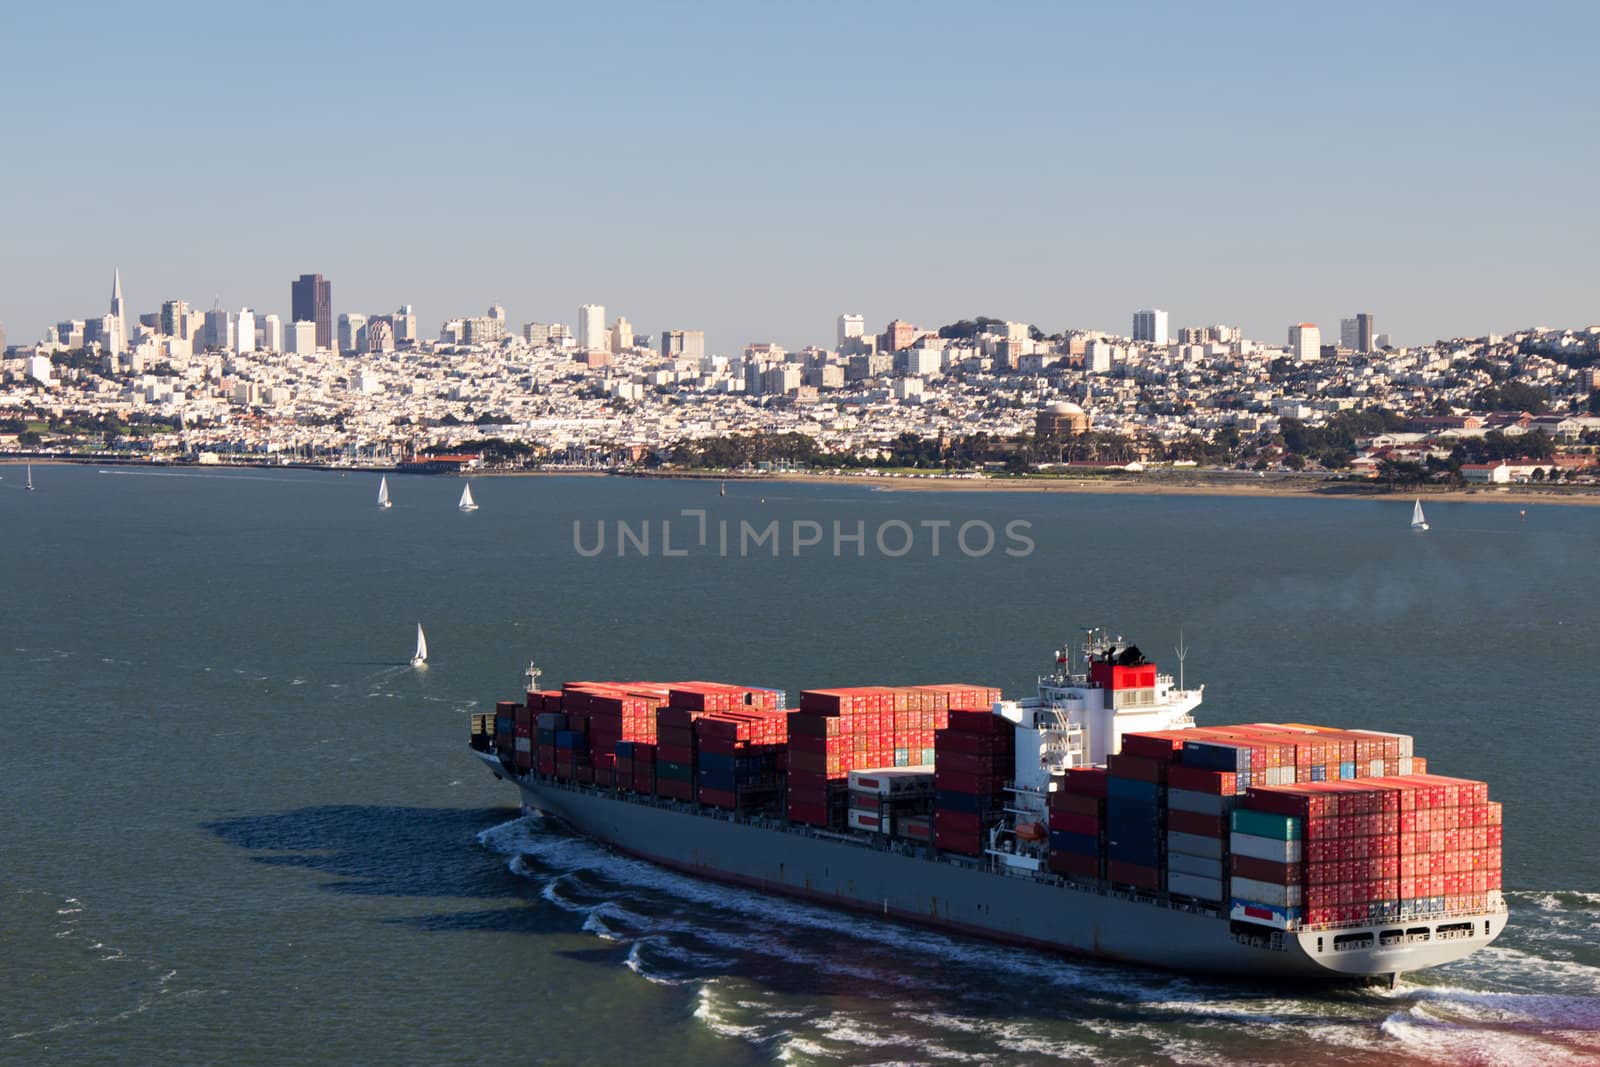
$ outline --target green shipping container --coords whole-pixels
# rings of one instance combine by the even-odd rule
[[[659,778],[677,781],[690,782],[694,780],[693,766],[690,764],[678,763],[667,761],[659,761],[656,766],[656,773]]]
[[[1301,821],[1298,817],[1255,811],[1247,809],[1235,809],[1231,816],[1231,829],[1238,833],[1284,841],[1302,838]]]

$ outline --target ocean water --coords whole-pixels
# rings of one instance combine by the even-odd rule
[[[304,472],[156,471],[36,466],[37,493],[0,467],[0,1063],[729,1063],[1298,1063],[1576,1063],[1600,1060],[1600,849],[1592,814],[1600,734],[1600,601],[1589,588],[1600,510],[1476,503],[1430,505],[1431,533],[1408,532],[1409,502],[873,491],[870,486],[728,484],[583,478],[478,479],[479,512],[459,514],[455,480],[391,477],[395,508],[375,509],[376,477]],[[786,687],[968,679],[1022,695],[1085,624],[1117,628],[1170,671],[1181,631],[1187,681],[1207,686],[1201,722],[1284,719],[1408,731],[1436,771],[1486,779],[1505,807],[1510,926],[1497,944],[1449,967],[1406,976],[1397,990],[1319,990],[1215,981],[1008,949],[698,882],[611,853],[517,808],[513,790],[484,773],[465,748],[467,716],[517,694],[530,656],[551,686],[576,678],[715,678]],[[963,523],[995,529],[997,549],[969,556],[951,541]],[[782,542],[739,552],[739,521],[760,532],[777,519]],[[866,532],[865,552],[832,553],[832,523]],[[433,655],[426,672],[405,666],[419,619]],[[1009,522],[1025,522],[1032,553],[1005,555]],[[793,525],[824,540],[795,554]],[[636,536],[618,557],[616,522]]]

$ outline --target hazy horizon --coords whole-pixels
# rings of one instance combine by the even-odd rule
[[[1167,308],[1173,327],[1222,322],[1280,344],[1290,322],[1315,321],[1336,340],[1339,319],[1365,310],[1399,343],[1596,321],[1596,98],[1591,54],[1600,9],[1552,3],[1514,13],[1483,5],[1400,10],[1365,4],[1313,12],[1250,6],[1076,12],[1027,4],[990,12],[938,5],[654,8],[615,4],[534,12],[514,7],[274,6],[269,20],[172,3],[94,14],[39,8],[0,11],[9,94],[6,250],[0,265],[0,319],[12,344],[37,340],[54,321],[104,312],[117,266],[131,316],[173,298],[288,316],[290,280],[313,271],[332,280],[335,315],[415,305],[422,333],[500,302],[514,328],[529,320],[573,323],[579,303],[601,303],[642,330],[702,329],[716,352],[767,339],[791,347],[831,343],[837,314],[859,312],[875,332],[896,316],[929,328],[982,313],[1059,329],[1129,330],[1136,307]]]

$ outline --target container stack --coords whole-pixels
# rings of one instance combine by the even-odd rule
[[[514,761],[515,747],[515,730],[516,720],[510,709],[514,707],[514,702],[502,702],[496,704],[494,735],[494,750],[501,762],[509,764]]]
[[[1106,785],[1106,880],[1146,891],[1162,889],[1166,850],[1167,780],[1168,768],[1181,750],[1182,741],[1162,735],[1127,735],[1123,739],[1122,752],[1108,757]]]
[[[1280,927],[1390,921],[1482,911],[1501,886],[1500,805],[1489,801],[1486,783],[1424,774],[1375,778],[1364,781],[1320,781],[1291,786],[1252,788],[1232,816],[1230,909],[1233,917]]]
[[[1179,762],[1168,768],[1167,817],[1167,892],[1218,905],[1227,899],[1230,814],[1237,805],[1240,777],[1249,780],[1254,750],[1221,741],[1183,739]]]
[[[961,683],[903,687],[874,686],[803,691],[798,710],[790,713],[786,810],[791,821],[822,827],[843,828],[848,818],[848,774],[855,770],[878,770],[893,767],[929,767],[935,762],[935,732],[945,727],[949,708],[991,703],[998,698],[998,689]],[[913,820],[909,832],[914,838],[920,826]]]
[[[695,720],[697,799],[703,804],[728,810],[751,812],[776,807],[787,737],[787,714],[774,709],[711,712]]]
[[[975,856],[983,853],[989,828],[1002,816],[1005,805],[1005,784],[1014,776],[1015,724],[987,710],[952,708],[948,713],[948,728],[935,731],[935,796],[934,841],[939,849]]]
[[[928,768],[894,767],[877,770],[853,770],[848,777],[848,806],[847,824],[849,828],[892,836],[908,836],[913,840],[926,841],[929,835],[926,831],[928,817],[932,815],[934,795],[934,772]],[[920,820],[921,826],[914,825],[909,835],[900,834],[908,820]]]
[[[695,749],[694,720],[700,713],[692,709],[670,706],[657,709],[656,736],[655,795],[688,802],[694,799],[695,777]]]
[[[1053,872],[1077,878],[1097,880],[1104,877],[1104,867],[1107,776],[1105,768],[1080,768],[1067,771],[1058,781],[1048,800],[1049,838],[1048,868]]]

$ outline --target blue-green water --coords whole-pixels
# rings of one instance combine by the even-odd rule
[[[1340,1055],[1354,1062],[1575,1062],[1600,1057],[1600,844],[1592,804],[1600,755],[1600,600],[1591,591],[1600,509],[1430,504],[1431,533],[1408,532],[1409,503],[871,491],[865,487],[756,485],[578,479],[480,479],[476,514],[458,513],[454,479],[390,478],[396,507],[380,513],[368,475],[36,467],[37,493],[0,467],[0,1063],[794,1063],[1293,1062]],[[1205,981],[1003,949],[694,882],[606,852],[515,810],[513,790],[483,773],[465,748],[467,715],[517,693],[530,655],[553,685],[566,678],[717,678],[786,687],[962,679],[1027,694],[1059,644],[1090,623],[1116,627],[1170,669],[1180,628],[1190,648],[1186,680],[1207,685],[1201,722],[1292,719],[1411,732],[1436,771],[1486,779],[1504,806],[1512,924],[1498,944],[1446,969],[1410,976],[1396,992],[1284,990]],[[865,556],[814,549],[717,554],[716,522],[867,524]],[[651,554],[585,558],[573,549],[573,521],[655,523]],[[1029,521],[1032,555],[968,557],[950,545],[955,526]],[[879,553],[871,532],[897,519],[920,536],[903,559]],[[427,627],[433,660],[425,673],[405,667],[417,619]],[[699,549],[685,508],[709,511],[709,548]],[[661,556],[660,521],[669,519],[686,556]],[[953,521],[935,558],[922,522]]]

